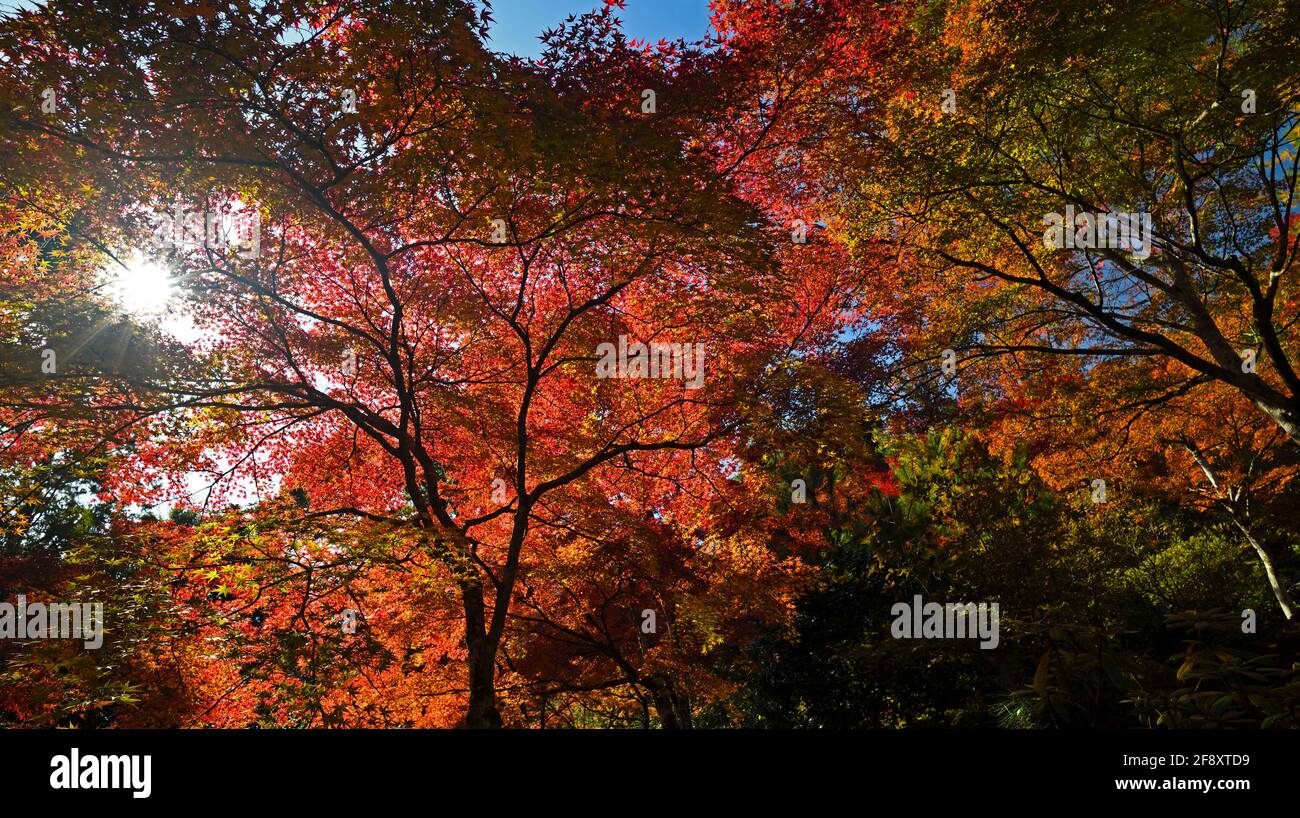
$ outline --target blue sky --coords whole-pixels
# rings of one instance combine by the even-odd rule
[[[540,56],[540,46],[537,38],[543,30],[554,27],[571,14],[578,14],[603,6],[603,0],[491,0],[494,20],[489,47],[495,50],[527,56]],[[700,39],[708,32],[710,12],[707,0],[626,0],[626,8],[616,12],[624,23],[624,30],[629,37],[653,41],[681,38],[691,41]],[[0,14],[23,7],[32,7],[37,4],[31,0],[0,0]]]
[[[543,30],[554,27],[569,15],[582,13],[603,6],[603,0],[491,0],[494,21],[488,46],[492,49],[526,56],[538,56],[541,48],[537,38]],[[626,0],[626,8],[615,12],[623,20],[625,33],[630,37],[651,40],[684,38],[689,41],[701,39],[708,32],[710,12],[707,0]]]

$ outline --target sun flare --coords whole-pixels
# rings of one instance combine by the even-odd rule
[[[125,266],[115,264],[106,271],[109,282],[108,289],[114,301],[129,315],[141,317],[151,317],[161,315],[166,308],[174,289],[170,270],[137,252],[124,260]]]

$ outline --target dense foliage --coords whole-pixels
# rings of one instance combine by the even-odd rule
[[[0,600],[102,602],[107,616],[102,648],[57,638],[0,640],[0,726],[711,727],[1294,727],[1300,724],[1300,411],[1296,129],[1300,105],[1300,6],[1282,1],[1042,3],[977,0],[714,0],[715,39],[647,44],[623,36],[614,2],[547,32],[539,61],[492,52],[489,10],[467,0],[49,3],[0,18]],[[998,640],[899,638],[895,605],[916,600],[998,604]],[[143,249],[173,272],[172,310],[189,316],[194,337],[114,303],[103,282]],[[256,217],[259,243],[157,244],[159,224],[181,209]],[[1149,232],[1107,245],[1098,222],[1144,213]],[[1050,246],[1051,213],[1085,214],[1075,241]],[[638,374],[623,354],[640,342],[664,357]]]

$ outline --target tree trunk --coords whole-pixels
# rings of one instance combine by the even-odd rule
[[[671,682],[657,677],[646,677],[641,681],[650,691],[663,729],[691,729],[692,724],[688,697],[684,694],[675,692]]]
[[[1281,407],[1255,399],[1255,404],[1262,411],[1286,434],[1293,443],[1300,445],[1300,419],[1295,411],[1288,407]]]
[[[1286,586],[1278,574],[1273,557],[1269,550],[1253,536],[1249,528],[1239,516],[1238,495],[1228,489],[1221,487],[1209,461],[1195,444],[1185,438],[1181,443],[1190,453],[1218,495],[1231,520],[1243,534],[1262,562],[1272,591],[1285,617],[1289,621],[1295,617],[1295,605]]]
[[[467,711],[463,726],[470,728],[498,728],[502,726],[502,721],[495,702],[495,647],[486,635],[482,585],[470,584],[464,587],[462,593],[466,622],[465,640],[468,654],[467,662],[469,695]]]
[[[679,725],[682,729],[692,729],[693,727],[691,712],[689,701],[689,696],[685,693],[673,693],[673,702],[676,709],[676,718]]]
[[[662,685],[656,685],[650,688],[654,699],[656,711],[660,718],[662,729],[679,729],[680,726],[677,721],[671,695]]]
[[[1286,619],[1291,620],[1295,618],[1295,604],[1287,588],[1278,575],[1273,557],[1269,550],[1261,543],[1256,540],[1246,526],[1233,514],[1232,519],[1249,543],[1255,550],[1265,569],[1268,581],[1273,592]]]

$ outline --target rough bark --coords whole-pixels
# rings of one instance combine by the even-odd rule
[[[495,702],[495,647],[488,638],[485,629],[484,605],[481,585],[472,584],[466,586],[462,593],[466,622],[467,669],[469,694],[464,726],[477,729],[502,727],[502,721]]]

